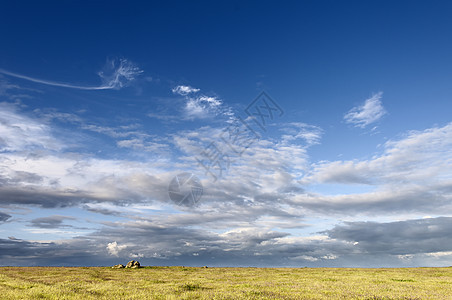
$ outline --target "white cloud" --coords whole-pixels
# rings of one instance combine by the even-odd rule
[[[436,127],[427,129],[423,131],[411,131],[403,138],[399,140],[391,140],[385,143],[383,153],[368,160],[321,162],[313,166],[312,175],[305,177],[305,182],[312,181],[324,183],[377,184],[385,184],[416,183],[420,184],[427,183],[438,183],[440,179],[452,179],[452,174],[451,170],[452,156],[452,122],[442,127]]]
[[[379,92],[370,98],[365,101],[363,105],[356,107],[352,108],[347,114],[345,114],[344,118],[346,122],[352,124],[356,127],[364,128],[368,125],[377,121],[386,114],[386,112],[381,102],[382,92]]]
[[[436,257],[451,256],[452,258],[452,251],[444,251],[440,252],[436,252],[430,253],[426,253],[426,255],[434,257],[438,258]]]
[[[172,92],[183,96],[187,95],[191,93],[195,93],[200,91],[200,89],[194,88],[190,86],[179,85],[179,86],[174,87],[172,90]]]
[[[134,258],[143,258],[144,256],[144,254],[140,253],[131,253],[130,252],[129,257]]]
[[[223,102],[215,97],[204,96],[200,96],[194,98],[188,97],[185,107],[185,113],[188,118],[205,118],[210,117],[219,113],[219,109]]]
[[[312,256],[304,255],[299,255],[301,256],[297,256],[290,259],[294,260],[309,261],[314,262],[320,260],[317,258]]]
[[[168,150],[168,145],[166,144],[158,143],[154,142],[146,141],[142,138],[131,138],[133,139],[121,140],[117,142],[118,147],[124,148],[128,148],[143,151],[151,152],[155,153],[160,152],[160,153],[167,152]]]
[[[51,136],[50,127],[38,121],[23,114],[19,114],[17,110],[17,106],[9,103],[0,103],[0,150],[5,151],[18,151],[25,150],[29,148],[41,148],[53,150],[61,149],[62,145],[55,139]]]
[[[420,131],[411,131],[403,139],[386,142],[384,152],[367,160],[320,162],[313,165],[308,175],[301,179],[300,183],[307,187],[313,184],[341,184],[345,186],[367,185],[366,191],[348,194],[339,192],[332,195],[327,195],[319,193],[308,193],[294,197],[296,203],[317,211],[342,213],[346,211],[360,212],[364,214],[373,214],[377,211],[392,214],[402,212],[416,212],[423,215],[430,213],[452,213],[452,196],[450,192],[452,188],[452,122],[442,127],[435,127]]]
[[[178,94],[184,96],[185,104],[183,108],[184,118],[187,119],[203,119],[213,117],[219,115],[223,115],[228,116],[232,115],[230,108],[223,106],[223,102],[216,96],[209,96],[202,94],[196,94],[201,90],[190,86],[179,85],[173,88],[172,91],[173,93]],[[149,115],[153,117],[153,114]],[[161,119],[163,117],[158,117]]]
[[[292,142],[296,140],[303,140],[307,146],[315,145],[320,143],[320,140],[323,133],[323,130],[319,127],[303,123],[294,122],[287,125],[287,126],[282,129],[286,134],[282,135],[282,143],[288,143]]]
[[[113,256],[119,257],[119,253],[123,250],[127,248],[127,245],[117,245],[119,244],[115,241],[108,244],[106,248],[109,254]]]

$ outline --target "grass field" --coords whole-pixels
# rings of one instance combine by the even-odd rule
[[[335,268],[202,268],[180,267],[146,267],[138,269],[112,269],[108,267],[0,267],[0,299],[452,299],[452,268],[371,269]]]

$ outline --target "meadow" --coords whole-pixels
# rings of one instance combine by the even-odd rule
[[[0,299],[452,299],[452,268],[409,268],[387,269],[327,268],[206,268],[184,267],[145,267],[137,269],[113,269],[109,267],[0,267]]]

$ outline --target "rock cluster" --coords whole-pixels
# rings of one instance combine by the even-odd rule
[[[126,266],[126,268],[138,268],[140,267],[140,263],[138,261],[132,260],[128,262]]]
[[[128,262],[126,266],[125,266],[121,264],[114,265],[112,268],[140,268],[140,263],[138,261],[132,260]]]

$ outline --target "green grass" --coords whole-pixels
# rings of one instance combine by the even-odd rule
[[[105,267],[82,267],[78,268],[62,267],[0,267],[0,299],[452,299],[452,268],[371,269],[339,268],[201,268],[180,267],[148,267],[137,269],[113,269]]]

